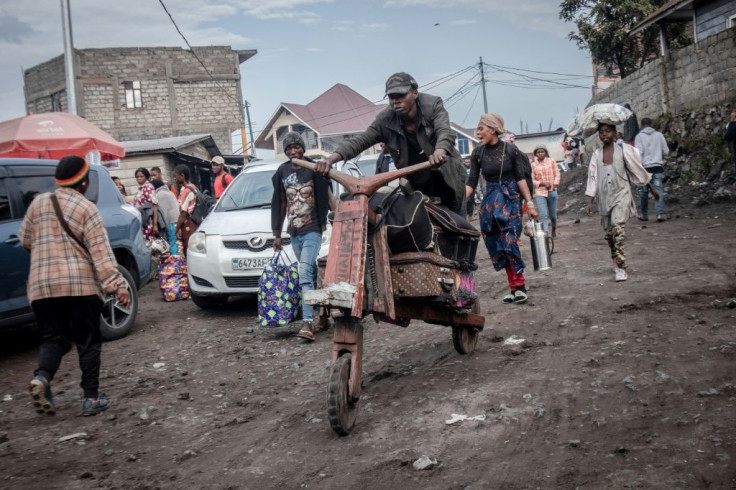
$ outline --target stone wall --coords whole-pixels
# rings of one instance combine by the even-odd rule
[[[611,102],[621,104],[630,103],[633,110],[640,118],[646,116],[657,118],[665,114],[681,114],[695,109],[736,100],[736,27],[721,32],[700,42],[670,53],[665,57],[658,58],[611,87],[598,93],[590,100],[589,105],[597,103]]]
[[[195,134],[211,134],[221,151],[226,154],[232,152],[231,133],[244,125],[238,53],[227,46],[194,47],[195,52],[209,70],[208,74],[191,51],[172,47],[84,49],[76,51],[79,100],[79,114],[102,128],[120,141],[168,137]],[[26,104],[28,112],[46,112],[51,110],[51,94],[65,88],[63,57],[60,56],[24,71]],[[141,81],[142,108],[127,108],[126,103],[124,82]]]

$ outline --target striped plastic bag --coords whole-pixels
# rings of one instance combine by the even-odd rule
[[[285,252],[278,251],[264,269],[259,280],[258,303],[258,320],[260,328],[276,328],[285,326],[299,318],[302,304],[301,289],[299,282],[298,261],[291,261]]]

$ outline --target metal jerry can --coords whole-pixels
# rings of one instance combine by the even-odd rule
[[[533,261],[533,266],[535,271],[543,271],[551,269],[551,253],[549,239],[546,232],[543,231],[541,222],[533,221],[529,221],[527,224],[530,232],[533,226],[533,230],[530,237],[531,250]]]

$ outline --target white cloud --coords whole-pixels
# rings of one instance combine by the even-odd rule
[[[386,7],[400,8],[405,7],[427,7],[453,11],[464,10],[481,13],[490,13],[498,15],[519,24],[528,25],[530,29],[551,33],[563,39],[571,29],[559,18],[558,2],[552,2],[548,0],[515,0],[512,5],[508,0],[486,0],[482,2],[475,0],[387,0],[382,4]],[[449,23],[456,25],[466,25],[477,22],[467,19],[460,19]]]
[[[289,19],[305,17],[308,18],[313,18],[317,15],[307,10],[302,10],[300,7],[325,3],[332,3],[333,0],[243,0],[238,2],[241,10],[247,15],[266,20],[269,19]],[[299,20],[302,23],[310,23],[315,20],[307,21]]]
[[[320,48],[313,48],[307,47],[309,48],[305,48],[305,51],[310,53],[323,52],[324,52],[324,50]]]
[[[387,29],[391,26],[390,25],[386,23],[373,23],[363,26],[368,29],[377,30],[383,30]]]
[[[478,22],[477,20],[467,19],[459,19],[451,22],[449,23],[452,25],[460,25],[460,26],[464,25],[468,25],[477,24]]]

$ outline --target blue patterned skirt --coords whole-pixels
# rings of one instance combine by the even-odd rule
[[[487,183],[486,192],[479,209],[479,216],[481,232],[487,249],[496,272],[505,268],[508,261],[516,273],[523,273],[525,265],[521,257],[519,246],[519,238],[522,232],[522,217],[521,198],[517,183],[512,181],[497,183]]]

